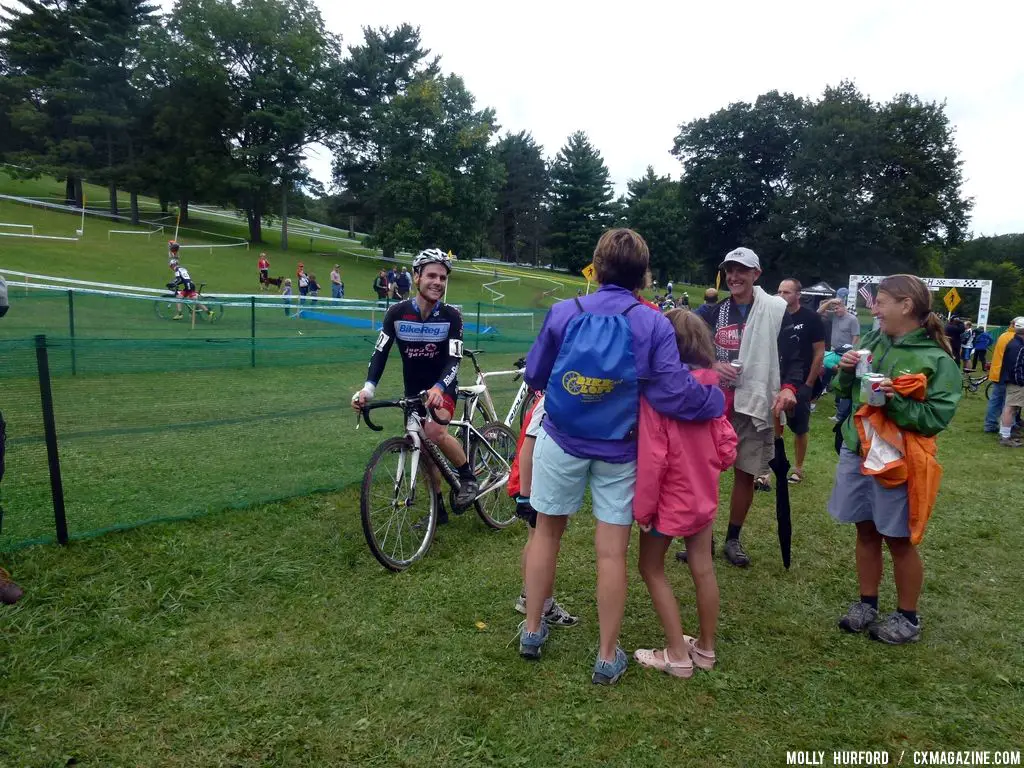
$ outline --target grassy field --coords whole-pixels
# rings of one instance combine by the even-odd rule
[[[150,309],[90,308],[86,336],[75,345],[78,376],[70,376],[71,345],[59,338],[52,352],[55,405],[71,532],[77,536],[121,526],[130,530],[74,540],[70,546],[11,546],[52,532],[31,334],[67,321],[67,304],[33,297],[17,303],[1,324],[21,324],[0,340],[3,410],[10,424],[1,562],[28,591],[18,606],[0,609],[0,766],[307,766],[786,765],[786,750],[886,749],[894,766],[902,750],[945,749],[1021,749],[1024,716],[1024,603],[1019,584],[1021,458],[980,432],[984,396],[968,395],[939,445],[946,476],[925,545],[924,640],[913,647],[889,648],[838,632],[834,621],[856,595],[852,529],[835,526],[824,512],[834,470],[828,403],[815,414],[806,481],[794,489],[794,564],[788,572],[780,566],[771,495],[759,494],[743,537],[755,564],[745,572],[718,563],[722,600],[718,670],[681,682],[632,667],[619,687],[598,690],[588,681],[597,641],[592,520],[584,513],[570,527],[560,561],[557,595],[583,618],[580,627],[553,635],[539,664],[521,662],[514,647],[521,527],[494,533],[469,514],[440,530],[429,556],[404,575],[387,574],[370,555],[359,527],[357,481],[375,443],[401,426],[385,416],[386,433],[356,431],[345,402],[364,376],[369,335],[333,326],[299,338],[295,320],[268,326],[253,348],[233,319],[192,332],[157,320]],[[106,227],[88,222],[85,243],[41,245],[0,237],[0,267],[146,285],[165,282],[164,243],[106,242]],[[638,578],[632,576],[622,643],[630,650],[660,643],[659,625]],[[250,287],[256,254],[226,249],[195,257],[193,274],[209,268],[230,292]],[[74,218],[0,202],[0,221],[34,216],[54,234],[75,230]],[[696,619],[687,571],[669,566],[688,630]],[[484,365],[501,369],[526,349],[514,338],[493,343]],[[455,290],[479,291],[482,277],[456,273]],[[380,394],[398,392],[399,371],[393,361]],[[544,293],[521,280],[523,307]],[[497,383],[499,407],[511,400],[513,382]],[[883,610],[894,606],[890,575],[883,585]],[[343,267],[350,274],[370,265],[353,257]],[[274,252],[278,264],[295,258]]]
[[[889,648],[838,632],[833,623],[856,593],[852,529],[833,525],[823,510],[835,462],[823,414],[816,415],[807,481],[794,490],[794,565],[787,573],[779,562],[769,495],[759,493],[745,537],[755,565],[745,572],[718,563],[722,614],[718,670],[681,682],[632,667],[618,688],[597,689],[588,682],[597,636],[593,591],[592,523],[585,514],[573,523],[563,548],[557,586],[560,599],[582,615],[582,626],[553,635],[539,664],[522,663],[511,645],[519,618],[510,608],[518,587],[519,527],[494,534],[469,515],[442,529],[428,558],[402,576],[384,573],[361,540],[353,489],[146,528],[72,545],[21,550],[5,559],[29,593],[0,623],[0,765],[144,766],[696,765],[781,766],[789,749],[887,749],[894,765],[902,749],[1020,749],[1024,706],[1024,652],[1019,641],[1024,608],[1016,572],[1024,535],[1019,524],[1019,461],[979,432],[983,401],[972,395],[939,445],[947,475],[925,544],[924,641],[913,647]],[[634,575],[622,640],[628,649],[659,642],[659,626],[639,581]],[[670,566],[688,628],[696,617],[686,571]],[[890,610],[894,600],[888,575],[881,601]]]

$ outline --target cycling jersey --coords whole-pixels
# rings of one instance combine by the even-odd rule
[[[463,351],[463,321],[460,313],[455,307],[438,302],[426,320],[422,320],[417,297],[395,303],[388,309],[369,364],[367,383],[376,386],[383,374],[391,346],[397,341],[399,352],[403,362],[403,377],[406,397],[410,397],[437,386],[454,398],[457,387],[457,374]]]
[[[175,268],[174,277],[174,282],[175,288],[187,292],[195,292],[195,285],[191,279],[188,270],[180,265]]]

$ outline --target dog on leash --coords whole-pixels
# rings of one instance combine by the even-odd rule
[[[283,283],[284,278],[280,276],[275,278],[270,276],[265,277],[261,275],[259,279],[261,285],[264,291],[269,289],[272,286],[278,288],[280,288]]]

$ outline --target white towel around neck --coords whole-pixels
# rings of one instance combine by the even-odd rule
[[[736,412],[749,415],[759,431],[773,428],[771,408],[780,389],[780,372],[778,338],[787,307],[785,300],[780,297],[770,295],[758,286],[754,286],[754,300],[747,317],[740,344],[739,359],[742,363],[742,373],[741,386],[736,389],[734,408]]]

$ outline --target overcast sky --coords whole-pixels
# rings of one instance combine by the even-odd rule
[[[682,166],[669,153],[680,123],[701,117],[736,101],[749,101],[772,89],[817,98],[826,86],[850,78],[873,100],[884,101],[901,92],[912,92],[927,100],[945,101],[965,166],[965,193],[975,199],[971,228],[976,235],[1024,231],[1024,208],[1019,190],[1024,174],[1024,57],[1018,37],[1024,22],[1024,4],[1012,1],[935,2],[859,0],[855,2],[647,2],[608,3],[523,0],[505,3],[388,0],[354,3],[318,0],[329,29],[342,35],[346,46],[361,43],[363,26],[418,24],[425,46],[441,56],[443,69],[461,75],[480,106],[494,107],[502,131],[529,130],[552,158],[573,131],[583,129],[602,154],[618,191],[624,193],[626,180],[641,175],[649,163],[660,173],[678,177]],[[327,182],[331,158],[324,152],[310,160],[315,175]]]

